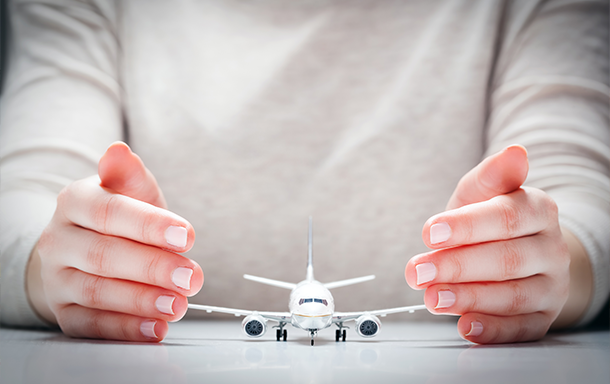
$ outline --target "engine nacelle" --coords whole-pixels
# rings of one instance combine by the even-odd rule
[[[257,338],[263,336],[266,331],[266,320],[262,316],[253,314],[246,316],[242,322],[242,328],[244,332],[248,337]]]
[[[381,323],[379,319],[375,316],[371,315],[362,315],[357,319],[356,324],[356,329],[358,334],[363,337],[372,337],[376,336],[379,332],[381,327]]]

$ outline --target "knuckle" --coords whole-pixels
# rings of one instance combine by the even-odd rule
[[[144,209],[140,212],[139,219],[140,226],[139,231],[141,239],[146,243],[151,244],[153,239],[152,230],[159,219],[155,213],[150,209]]]
[[[102,304],[102,297],[105,281],[104,277],[94,276],[87,276],[83,284],[81,296],[82,296],[82,304],[87,307],[94,308],[99,308]]]
[[[121,340],[129,340],[131,339],[130,334],[130,325],[129,321],[125,318],[124,318],[120,320],[119,321],[118,333],[117,338]]]
[[[109,276],[112,271],[112,266],[107,255],[112,254],[112,247],[113,247],[111,238],[101,235],[103,236],[96,236],[94,240],[93,239],[87,250],[86,259],[86,265],[93,274],[104,276]]]
[[[480,296],[479,297],[480,290],[473,287],[469,288],[471,289],[463,289],[463,292],[466,293],[471,307],[472,307],[472,310],[479,311],[484,311],[485,308],[481,308],[481,304],[482,302]]]
[[[524,263],[524,256],[521,251],[519,247],[512,241],[505,241],[501,242],[502,246],[501,264],[502,270],[500,274],[502,280],[509,280],[517,276],[519,272],[523,267]]]
[[[145,314],[150,311],[148,309],[149,305],[149,300],[147,300],[148,296],[148,290],[145,286],[141,286],[133,289],[135,290],[132,293],[132,298],[134,314],[141,315]]]
[[[459,229],[462,233],[463,238],[462,243],[465,244],[471,244],[475,236],[475,232],[474,228],[475,226],[472,215],[467,211],[462,210],[460,215],[458,216],[459,220],[459,226],[458,224]]]
[[[104,338],[104,320],[105,316],[101,313],[96,311],[90,314],[87,326],[87,328],[93,338],[102,339]]]
[[[100,313],[90,313],[85,329],[87,329],[88,333],[91,333],[91,337],[98,339],[104,339],[103,325],[104,321],[103,323],[102,317]]]
[[[512,297],[510,303],[508,307],[508,314],[519,314],[524,312],[527,308],[529,304],[530,299],[528,293],[520,284],[516,283],[511,284]]]
[[[157,276],[157,271],[160,267],[162,261],[160,255],[155,255],[148,258],[150,261],[146,264],[145,268],[147,281],[149,284],[156,285],[160,285]]]
[[[449,258],[452,273],[451,274],[451,281],[454,282],[458,282],[462,281],[463,275],[463,266],[462,261],[458,254],[454,254],[453,257]]]
[[[107,233],[108,224],[111,216],[115,209],[118,202],[118,195],[114,194],[102,199],[96,204],[93,205],[91,214],[94,226],[99,231],[103,233]]]
[[[520,214],[518,208],[511,204],[499,204],[501,219],[501,229],[503,233],[503,237],[507,239],[509,238],[513,238],[518,232],[520,224]]]

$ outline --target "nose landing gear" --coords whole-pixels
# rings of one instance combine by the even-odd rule
[[[311,330],[310,332],[311,340],[311,346],[315,345],[314,344],[314,337],[315,337],[317,332],[315,330]]]

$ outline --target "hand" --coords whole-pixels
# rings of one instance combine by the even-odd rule
[[[478,343],[504,343],[534,340],[543,337],[561,310],[568,296],[570,257],[559,226],[557,206],[547,194],[537,188],[521,187],[528,173],[527,153],[522,146],[510,146],[503,151],[486,159],[462,178],[450,199],[446,211],[432,217],[425,223],[422,235],[426,245],[435,250],[414,257],[408,262],[405,273],[408,284],[415,289],[426,289],[424,302],[431,313],[461,315],[458,324],[458,331],[463,338]]]
[[[75,182],[65,188],[59,195],[55,214],[43,233],[32,255],[27,277],[28,293],[36,311],[50,322],[58,323],[64,333],[70,336],[135,341],[161,341],[167,333],[169,321],[178,321],[187,311],[187,297],[196,294],[203,285],[203,272],[198,264],[175,252],[186,252],[194,245],[195,233],[189,222],[167,210],[164,198],[153,176],[138,157],[123,143],[112,144],[99,162],[99,175]]]

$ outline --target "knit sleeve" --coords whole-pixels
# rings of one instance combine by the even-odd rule
[[[587,1],[564,0],[560,1],[516,1],[508,3],[500,35],[494,73],[490,81],[489,110],[487,132],[487,155],[496,152],[508,144],[519,143],[527,148],[531,168],[525,184],[546,191],[556,202],[559,208],[560,224],[578,237],[588,254],[593,270],[593,298],[578,325],[583,325],[592,320],[608,299],[610,288],[610,185],[609,73],[608,1]]]
[[[121,93],[118,78],[119,45],[116,33],[117,16],[112,2],[50,1],[13,1],[9,9],[10,30],[8,70],[0,106],[0,262],[2,288],[0,292],[2,307],[0,318],[3,325],[31,327],[45,325],[34,312],[27,299],[25,276],[29,256],[41,233],[54,213],[57,195],[62,188],[73,181],[96,173],[98,160],[109,143],[122,138]]]

